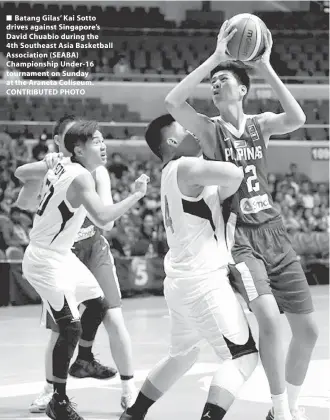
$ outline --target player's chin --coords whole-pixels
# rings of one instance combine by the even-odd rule
[[[107,163],[107,155],[101,155],[101,160],[103,164]]]
[[[221,102],[221,97],[220,93],[216,93],[218,94],[213,94],[212,97],[214,104],[216,104],[220,102]]]

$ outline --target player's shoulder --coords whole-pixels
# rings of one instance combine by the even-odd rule
[[[181,157],[178,161],[178,176],[189,179],[189,177],[194,168],[196,168],[203,159],[203,156],[196,157],[190,156],[192,157]]]
[[[101,180],[101,182],[104,178],[108,179],[109,177],[109,173],[107,169],[104,165],[100,165],[94,170],[92,174],[93,174],[93,178],[97,181],[97,180]]]
[[[95,186],[95,184],[92,175],[87,169],[83,168],[85,170],[83,171],[79,171],[76,175],[72,182],[73,186],[78,188],[79,189],[84,189],[89,188]]]
[[[259,126],[261,124],[269,118],[270,118],[274,115],[276,115],[272,112],[268,111],[257,114],[247,115],[246,115],[248,119],[253,119],[258,122]]]

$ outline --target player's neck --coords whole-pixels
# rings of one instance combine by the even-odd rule
[[[170,153],[168,154],[163,154],[162,164],[162,168],[164,168],[170,161],[175,160],[181,157],[181,155],[178,155],[178,156],[175,154]]]
[[[83,159],[80,159],[75,156],[73,156],[72,155],[71,160],[73,163],[77,163],[81,165],[85,168],[90,172],[93,172],[98,166],[94,164],[92,165],[88,163],[88,162]]]
[[[236,103],[228,104],[219,105],[218,109],[221,117],[225,122],[229,123],[237,129],[241,127],[242,120],[243,121],[245,116],[242,105],[241,103]]]

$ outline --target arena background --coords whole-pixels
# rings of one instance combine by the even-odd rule
[[[119,201],[129,194],[134,180],[142,173],[150,174],[151,182],[147,195],[133,210],[116,222],[112,231],[106,233],[115,259],[123,296],[135,296],[126,302],[128,319],[133,320],[140,309],[143,316],[158,317],[159,313],[166,315],[163,298],[142,298],[141,294],[162,295],[163,259],[167,247],[160,209],[159,187],[161,164],[149,151],[144,140],[145,127],[151,119],[165,112],[164,98],[174,85],[209,56],[215,48],[217,34],[223,21],[239,13],[254,13],[264,20],[273,35],[272,65],[301,104],[307,116],[306,126],[292,133],[271,139],[268,155],[270,188],[276,205],[282,212],[283,220],[302,263],[313,291],[322,304],[321,319],[328,319],[327,288],[329,277],[329,2],[295,1],[114,1],[82,2],[50,1],[30,2],[0,2],[0,16],[2,28],[13,22],[7,19],[7,15],[36,16],[66,14],[70,15],[95,16],[99,28],[99,42],[112,43],[112,48],[80,49],[78,61],[86,63],[81,69],[87,72],[90,85],[68,86],[68,89],[84,88],[85,94],[29,95],[14,94],[13,83],[24,78],[13,73],[27,70],[23,65],[32,59],[20,59],[21,66],[8,65],[7,52],[24,53],[24,48],[13,48],[5,36],[6,31],[1,31],[0,54],[0,304],[0,327],[5,326],[5,335],[0,340],[0,351],[6,352],[6,339],[14,343],[12,334],[6,330],[6,324],[20,327],[21,318],[28,319],[35,324],[39,311],[39,298],[22,275],[21,260],[28,241],[33,215],[19,210],[14,206],[20,186],[13,174],[17,166],[30,161],[42,159],[47,151],[53,151],[52,132],[54,121],[66,113],[98,120],[107,141],[108,163],[114,201]],[[280,112],[281,106],[271,90],[257,74],[250,73],[254,81],[245,107],[249,114],[267,111]],[[206,79],[198,88],[190,101],[201,112],[213,116],[216,111],[211,102],[209,85]],[[4,401],[11,401],[5,407],[17,406],[16,396],[29,395],[21,387],[18,395],[4,387],[12,382],[6,381],[0,384],[0,409]],[[40,81],[38,89],[49,88],[47,76],[27,78]],[[0,411],[0,418],[13,418],[7,409]],[[43,59],[39,58],[36,65],[29,70],[40,70]],[[319,411],[316,419],[323,420],[325,411]],[[71,80],[86,80],[78,76],[67,78]],[[323,352],[329,348],[322,342]],[[50,32],[39,30],[40,35]],[[35,332],[41,342],[40,332]]]

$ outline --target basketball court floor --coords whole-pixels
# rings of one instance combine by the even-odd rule
[[[45,420],[47,416],[43,414],[29,414],[28,408],[31,401],[41,389],[44,383],[44,353],[49,333],[39,326],[40,306],[15,307],[0,308],[0,420],[18,419]],[[169,322],[164,297],[138,297],[124,300],[123,305],[125,317],[133,342],[137,384],[139,387],[154,364],[167,354],[167,342],[169,331]],[[204,347],[197,363],[164,397],[151,408],[145,420],[199,420],[207,394],[207,390],[213,373],[217,367],[217,359],[210,348]],[[328,420],[330,403],[329,388],[330,377],[329,352],[329,298],[327,286],[312,286],[320,335],[302,394],[301,401],[310,420]],[[68,393],[78,405],[79,412],[87,420],[109,420],[118,419],[122,411],[120,407],[120,381],[118,377],[103,381],[91,379],[68,379]],[[264,420],[270,405],[269,391],[265,376],[260,364],[226,417],[227,420]],[[102,325],[96,338],[95,353],[102,363],[112,364],[106,331]],[[288,325],[283,315],[282,322],[284,346],[288,346],[290,334]],[[251,313],[247,315],[256,335],[256,322]]]

